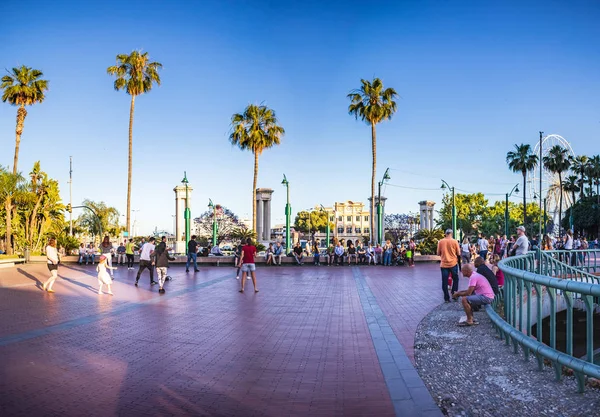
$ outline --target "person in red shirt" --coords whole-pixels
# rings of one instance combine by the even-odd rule
[[[246,245],[243,246],[240,258],[239,267],[241,267],[242,274],[241,283],[241,288],[239,292],[243,293],[246,280],[247,273],[250,273],[251,275],[255,293],[260,291],[257,288],[256,277],[255,270],[256,270],[254,258],[256,254],[256,247],[252,243],[252,239],[248,238],[246,241]]]

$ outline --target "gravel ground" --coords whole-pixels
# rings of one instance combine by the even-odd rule
[[[459,303],[441,304],[422,320],[415,335],[415,362],[420,375],[444,414],[451,416],[582,416],[590,417],[600,416],[600,390],[587,387],[584,394],[578,394],[576,380],[572,377],[565,377],[559,382],[555,381],[552,367],[547,367],[541,372],[537,370],[537,360],[532,356],[526,362],[522,353],[516,355],[497,335],[485,311],[475,313],[475,318],[481,324],[470,327],[457,327],[458,320],[464,313]]]

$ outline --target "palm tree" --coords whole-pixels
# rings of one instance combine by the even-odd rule
[[[8,255],[13,255],[12,222],[13,211],[16,207],[15,200],[18,200],[19,193],[22,189],[23,177],[19,174],[15,174],[11,173],[6,169],[0,165],[0,201],[4,201],[5,223],[5,249]]]
[[[27,112],[24,106],[30,106],[37,103],[42,103],[46,97],[44,93],[48,88],[48,81],[40,79],[44,74],[40,71],[23,65],[18,68],[12,68],[12,72],[2,78],[0,88],[4,90],[2,97],[2,101],[18,107],[16,123],[16,133],[15,148],[13,168],[13,175],[17,174],[18,159],[21,137]]]
[[[132,167],[132,135],[135,101],[135,97],[144,93],[148,93],[152,88],[154,84],[160,85],[161,81],[157,70],[162,69],[162,64],[157,62],[149,62],[149,58],[148,53],[141,53],[138,51],[134,51],[130,54],[120,54],[116,56],[117,65],[111,66],[107,68],[107,74],[115,76],[114,87],[116,91],[123,89],[131,96],[129,123],[128,171],[127,200],[127,205],[126,222],[127,232],[130,233],[131,195]]]
[[[257,105],[251,104],[246,107],[243,113],[238,113],[233,115],[231,121],[231,132],[229,139],[232,144],[237,146],[242,150],[250,150],[254,155],[254,170],[252,194],[252,206],[253,210],[252,225],[252,230],[256,231],[256,194],[258,170],[258,160],[260,155],[264,150],[280,144],[280,140],[285,133],[284,128],[280,126],[274,111],[263,105]]]
[[[535,168],[538,163],[538,156],[532,153],[531,146],[528,144],[522,144],[520,145],[514,144],[515,150],[507,152],[506,161],[511,170],[516,173],[520,172],[523,177],[523,220],[524,226],[527,222],[526,189],[526,177],[527,173]]]
[[[590,160],[590,174],[589,172],[590,181],[593,181],[593,184],[590,184],[591,189],[594,184],[596,187],[596,195],[600,197],[600,155],[594,155]]]
[[[570,156],[569,161],[571,166],[571,170],[576,174],[579,175],[578,186],[580,193],[580,200],[584,197],[585,193],[584,192],[585,188],[586,176],[588,172],[589,168],[589,158],[585,155],[581,155],[574,157]],[[575,203],[575,201],[572,202]]]
[[[580,191],[579,180],[576,175],[571,175],[564,179],[563,190],[567,192],[571,193],[572,199],[572,203],[570,209],[572,215],[576,200],[576,192]],[[573,227],[572,223],[570,227]]]
[[[549,150],[547,155],[543,157],[543,162],[546,168],[553,173],[557,174],[559,178],[559,233],[560,235],[560,230],[562,218],[563,192],[564,188],[563,187],[562,174],[569,170],[571,163],[566,149],[559,145],[555,145]]]
[[[361,87],[350,92],[347,96],[351,102],[348,109],[349,114],[359,118],[371,126],[372,152],[372,170],[371,193],[371,205],[370,228],[371,241],[373,241],[375,222],[374,218],[375,212],[375,204],[376,148],[376,125],[385,120],[390,120],[398,108],[394,100],[397,96],[397,92],[392,88],[385,89],[382,82],[379,78],[374,78],[372,82],[361,78]]]

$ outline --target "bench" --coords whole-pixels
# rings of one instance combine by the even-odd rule
[[[13,267],[18,263],[25,263],[25,258],[5,258],[7,259],[2,258],[1,260],[0,258],[0,268],[6,268]]]

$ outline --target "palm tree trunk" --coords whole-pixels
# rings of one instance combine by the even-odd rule
[[[526,171],[522,171],[523,177],[523,226],[526,227],[527,219],[526,197]]]
[[[258,173],[258,161],[259,155],[258,151],[254,151],[254,168],[253,179],[252,202],[252,227],[256,234],[258,240],[258,231],[256,227],[256,207],[257,209],[256,200],[257,179]]]
[[[372,138],[372,170],[371,193],[371,200],[370,233],[370,241],[375,243],[375,218],[376,214],[375,209],[375,201],[374,199],[375,195],[376,157],[376,130],[375,123],[371,122]]]
[[[559,180],[559,222],[558,220],[559,226],[559,236],[561,235],[560,230],[561,232],[562,219],[562,215],[563,197],[563,193],[562,176],[560,171],[558,172]]]
[[[16,131],[15,149],[13,167],[13,174],[17,174],[18,159],[21,137],[22,133],[25,119],[27,114],[24,104],[20,106],[17,112]]]
[[[6,228],[5,245],[5,249],[8,255],[13,255],[12,240],[12,211],[11,213],[12,207],[11,197],[12,196],[8,195],[5,202],[6,220]]]
[[[135,95],[131,95],[131,100],[130,111],[129,132],[128,155],[128,174],[127,191],[126,224],[128,235],[131,236],[130,220],[131,208],[131,193],[132,171],[132,135],[134,115],[135,99]]]

